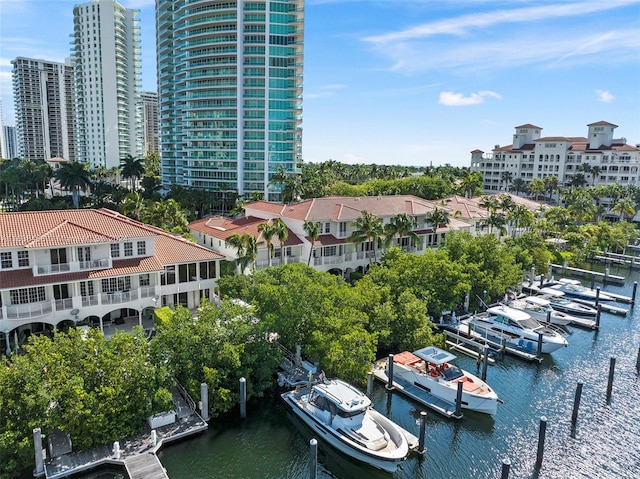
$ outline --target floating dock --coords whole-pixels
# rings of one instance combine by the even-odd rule
[[[486,337],[472,330],[469,332],[461,330],[462,324],[456,325],[443,325],[443,331],[446,337],[457,342],[461,342],[481,350],[487,345],[493,352],[501,353],[504,349],[504,352],[522,359],[529,361],[535,361],[542,362],[543,358],[537,356],[537,354],[528,352],[524,350],[503,346],[502,342],[502,338],[497,335],[494,337]]]
[[[598,327],[595,320],[586,318],[578,317],[576,316],[570,323],[569,325],[586,329],[597,329]]]
[[[464,414],[456,415],[456,405],[435,396],[423,389],[402,379],[392,382],[394,389],[403,394],[448,418],[461,419]],[[386,372],[385,368],[388,362],[388,358],[384,358],[374,362],[373,372],[373,376],[385,384],[388,384],[389,379]]]
[[[601,282],[605,283],[620,285],[625,285],[625,277],[616,275],[609,274],[608,271],[604,273],[561,265],[551,264],[550,267],[550,271],[554,270],[559,271],[564,275],[570,274],[568,275],[574,276],[592,278]]]
[[[624,308],[610,304],[609,302],[599,302],[597,307],[595,302],[581,299],[579,298],[570,298],[577,302],[597,309],[599,306],[602,311],[617,315],[625,316],[628,314],[628,310]],[[610,295],[608,292],[605,294]]]

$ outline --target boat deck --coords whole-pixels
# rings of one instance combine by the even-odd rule
[[[447,338],[481,349],[487,346],[494,351],[500,352],[503,348],[501,340],[498,336],[493,336],[487,337],[482,335],[475,331],[471,330],[469,335],[467,325],[457,324],[455,325],[443,326],[443,331]],[[542,358],[538,357],[537,354],[506,346],[503,350],[507,353],[525,360],[542,362]]]
[[[456,415],[456,407],[453,403],[443,400],[416,386],[402,379],[392,382],[395,389],[416,401],[437,412],[446,417],[457,419],[461,419],[463,415]],[[388,385],[388,378],[385,369],[388,359],[384,358],[375,362],[372,372],[375,378]]]

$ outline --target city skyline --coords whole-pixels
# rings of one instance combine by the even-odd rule
[[[606,120],[620,126],[616,133],[634,145],[640,141],[640,0],[554,2],[550,1],[462,1],[458,2],[415,0],[388,2],[345,0],[307,0],[305,7],[305,38],[302,157],[305,162],[335,161],[357,163],[470,166],[471,150],[491,151],[495,144],[509,145],[514,127],[528,122],[543,127],[542,136],[583,136],[589,123]],[[0,0],[0,89],[6,125],[14,125],[10,61],[19,56],[62,62],[71,54],[69,36],[73,30],[73,6],[82,1]],[[125,8],[139,8],[142,33],[142,91],[156,91],[154,0],[124,0],[120,2]]]

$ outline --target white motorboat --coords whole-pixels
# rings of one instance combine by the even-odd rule
[[[543,289],[556,290],[562,292],[567,296],[589,301],[595,301],[597,295],[600,302],[606,302],[615,301],[615,298],[597,290],[590,289],[584,286],[577,280],[563,278],[556,284]]]
[[[506,303],[509,307],[523,311],[529,314],[534,319],[542,323],[546,323],[548,319],[550,323],[560,326],[564,326],[569,324],[576,319],[576,318],[564,312],[555,310],[548,299],[537,296],[528,296],[523,298],[509,299]]]
[[[409,445],[403,432],[396,424],[374,409],[368,397],[348,383],[338,379],[318,381],[282,394],[283,402],[325,441],[338,450],[383,471],[394,472],[409,454]]]
[[[477,314],[458,322],[460,332],[467,331],[470,327],[472,331],[495,344],[500,344],[505,341],[507,347],[536,354],[538,347],[539,333],[542,333],[542,353],[551,353],[562,347],[568,346],[568,342],[558,329],[552,325],[544,325],[531,317],[528,313],[502,305],[498,305],[489,308],[486,312]]]
[[[563,292],[555,289],[543,288],[540,292],[542,298],[547,299],[550,303],[553,309],[567,313],[576,316],[590,318],[595,318],[597,314],[597,310],[592,307],[575,301],[565,296]]]
[[[393,355],[393,377],[394,381],[400,380],[414,385],[434,396],[455,405],[457,395],[458,383],[463,383],[461,408],[493,415],[497,412],[498,396],[484,381],[470,373],[457,367],[449,362],[457,359],[455,355],[434,346],[429,346],[413,352],[407,351]]]

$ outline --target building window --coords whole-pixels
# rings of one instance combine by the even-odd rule
[[[29,267],[29,252],[27,251],[19,251],[18,254],[18,266],[21,267]]]
[[[116,278],[106,278],[101,280],[102,291],[107,293],[120,291],[131,290],[131,277],[118,277]]]
[[[330,222],[326,222],[325,224],[324,222],[324,228],[323,233],[325,234],[329,234],[331,230],[330,226],[331,226]]]
[[[40,286],[42,287],[26,288],[14,290],[10,290],[10,298],[11,304],[25,304],[39,302],[46,300],[46,295],[44,286]]]
[[[175,264],[170,266],[166,266],[164,271],[161,275],[161,285],[166,285],[175,284],[176,280],[175,268]]]
[[[124,256],[127,257],[133,256],[133,243],[131,242],[125,242],[124,245]]]
[[[138,256],[142,256],[146,255],[146,242],[144,241],[138,241],[137,244],[137,254]]]
[[[60,249],[51,249],[50,252],[51,265],[63,264],[67,264],[67,262],[66,249],[62,248],[58,248]]]
[[[84,297],[90,296],[94,295],[94,286],[93,281],[82,281],[84,282],[80,282],[80,288],[81,296]]]
[[[12,253],[10,252],[4,252],[0,253],[0,265],[2,269],[7,269],[12,268]]]
[[[340,222],[339,225],[339,231],[341,236],[346,234],[347,228],[347,223],[345,222]]]
[[[112,258],[116,258],[120,257],[120,247],[119,243],[115,243],[110,245],[111,247],[111,256]]]
[[[141,274],[139,277],[139,282],[140,286],[149,286],[150,284],[150,274],[146,273],[148,274]]]

